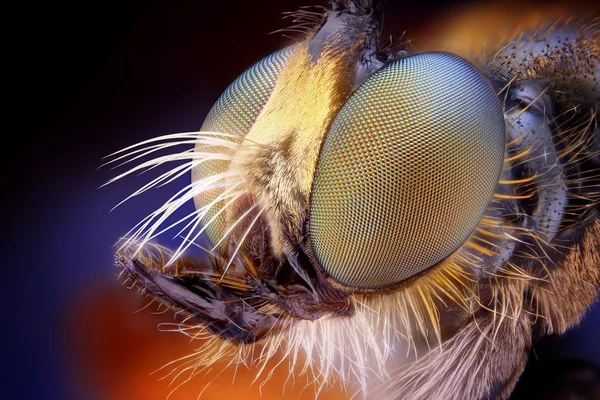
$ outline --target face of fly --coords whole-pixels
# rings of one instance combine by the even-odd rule
[[[144,282],[145,291],[176,307],[196,314],[197,305],[187,303],[187,296],[203,298],[196,300],[210,308],[216,299],[206,297],[206,293],[188,293],[194,285],[208,286],[225,298],[236,299],[232,308],[237,309],[241,305],[268,304],[258,310],[253,306],[246,310],[240,309],[239,326],[226,322],[227,311],[222,315],[202,310],[200,320],[209,322],[208,329],[220,336],[245,341],[253,341],[273,331],[276,319],[281,324],[285,317],[313,320],[326,316],[352,316],[355,308],[346,290],[329,281],[306,248],[307,225],[310,195],[319,154],[326,134],[334,119],[353,91],[371,74],[402,55],[381,52],[378,47],[378,15],[371,9],[350,13],[346,10],[334,11],[318,16],[321,27],[310,34],[307,40],[287,48],[260,62],[232,85],[211,111],[201,133],[174,139],[195,141],[195,149],[188,157],[199,161],[190,163],[193,181],[186,199],[193,197],[198,210],[197,215],[214,248],[211,266],[192,266],[189,261],[156,246],[137,243],[142,234],[129,237],[122,249],[136,248],[136,257],[122,256],[118,264],[138,282]],[[152,252],[168,253],[164,261],[166,266],[158,265]],[[240,103],[255,102],[247,114]],[[256,93],[245,89],[243,85],[255,85]],[[165,280],[172,282],[172,292],[165,287]],[[249,320],[241,316],[255,313]],[[237,113],[229,120],[229,112]]]
[[[172,161],[180,163],[135,194],[191,172],[192,182],[134,228],[121,244],[116,264],[143,292],[186,316],[180,330],[210,340],[195,356],[196,364],[206,366],[221,358],[263,366],[281,352],[304,372],[319,364],[318,379],[326,385],[334,374],[346,381],[353,376],[365,391],[369,380],[389,374],[390,362],[402,366],[390,385],[393,395],[415,397],[470,392],[473,396],[509,394],[524,365],[531,342],[536,335],[563,331],[578,321],[596,296],[600,278],[600,224],[598,220],[600,149],[597,120],[600,45],[597,32],[585,25],[554,26],[518,37],[476,65],[448,53],[409,54],[400,48],[381,49],[378,43],[380,11],[371,1],[333,1],[331,11],[300,11],[301,26],[312,25],[305,40],[275,53],[252,66],[227,89],[209,113],[200,132],[163,136],[130,148],[115,159],[132,158],[186,144],[193,149],[149,160],[115,178]],[[183,224],[184,244],[174,252],[151,243],[152,237],[176,224]],[[211,244],[206,261],[191,260],[182,253],[204,233]],[[197,211],[172,225],[168,220],[182,203],[193,200]],[[564,287],[563,297],[550,295],[558,278]],[[481,380],[472,381],[468,366],[479,368]],[[441,348],[440,354],[429,352],[433,343]],[[260,357],[253,356],[256,345],[263,349]]]

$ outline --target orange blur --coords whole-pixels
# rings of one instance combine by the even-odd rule
[[[64,333],[70,357],[72,380],[77,398],[88,398],[87,393],[94,393],[97,398],[111,400],[138,399],[155,400],[165,400],[177,385],[187,378],[185,374],[176,383],[169,385],[170,379],[159,380],[170,371],[168,367],[161,371],[151,374],[171,361],[189,354],[202,345],[199,340],[193,341],[179,333],[161,332],[156,328],[159,323],[173,322],[172,312],[156,313],[156,303],[137,313],[148,301],[137,294],[135,290],[128,291],[124,288],[109,285],[92,293],[81,294],[80,302],[69,311],[67,328]],[[234,383],[232,370],[228,370],[219,376],[216,375],[226,364],[216,366],[206,377],[201,374],[171,393],[169,400],[196,399],[202,391],[201,399],[221,400],[235,398],[271,400],[276,399],[314,399],[314,390],[312,386],[305,389],[305,379],[299,378],[295,387],[289,383],[284,392],[283,385],[289,375],[285,365],[279,367],[271,379],[260,389],[263,378],[252,384],[256,371],[249,371],[243,367],[238,368]],[[338,388],[327,392],[324,398],[335,400],[348,398]]]

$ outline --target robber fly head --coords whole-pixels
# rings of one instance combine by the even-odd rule
[[[193,149],[152,159],[119,176],[174,160],[178,165],[143,188],[141,192],[190,172],[192,182],[139,224],[121,243],[117,265],[148,295],[187,315],[182,330],[195,329],[196,335],[212,338],[194,357],[195,365],[205,366],[226,355],[233,363],[264,364],[281,351],[305,372],[317,364],[320,383],[353,377],[366,388],[369,380],[390,375],[390,359],[405,365],[392,379],[394,395],[410,395],[416,398],[469,390],[475,397],[501,395],[511,389],[539,314],[547,318],[556,311],[546,295],[553,273],[564,273],[564,266],[583,265],[592,289],[580,291],[580,303],[575,307],[580,316],[596,294],[598,274],[585,268],[598,260],[597,184],[598,142],[595,108],[598,104],[598,37],[584,28],[549,29],[497,52],[479,67],[455,55],[440,52],[413,54],[379,48],[379,13],[372,1],[334,1],[330,10],[319,16],[305,12],[317,26],[303,41],[276,52],[253,65],[230,85],[211,109],[199,133],[175,134],[151,140],[131,149],[130,158],[188,143]],[[173,252],[151,244],[152,237],[178,223],[183,224],[184,244]],[[196,263],[184,257],[182,253],[204,233],[211,245],[207,263]],[[195,203],[196,211],[173,225],[167,222],[177,208],[189,200]],[[579,317],[546,320],[543,331],[564,330]],[[467,378],[475,365],[489,375],[476,386]],[[439,359],[429,351],[434,343],[449,362],[447,368],[434,368]],[[491,356],[496,340],[503,341],[508,349]],[[571,70],[560,57],[575,56]],[[456,364],[464,354],[471,354],[466,366]],[[255,345],[263,348],[261,357],[252,356]],[[575,245],[587,240],[587,254]],[[429,354],[424,359],[414,359],[419,352]],[[493,365],[506,367],[492,374]]]

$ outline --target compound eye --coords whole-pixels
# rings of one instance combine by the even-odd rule
[[[502,106],[495,91],[485,77],[468,62],[454,55],[443,53],[424,53],[399,60],[372,75],[353,94],[336,117],[324,141],[316,168],[311,195],[309,217],[309,249],[317,262],[333,280],[346,287],[367,290],[393,286],[434,266],[459,248],[476,228],[493,196],[503,164],[505,143],[505,125]]]
[[[201,132],[218,132],[236,136],[241,138],[245,137],[268,100],[274,88],[281,71],[294,52],[297,45],[285,48],[266,57],[255,64],[238,77],[224,92],[210,110],[201,128]],[[221,238],[225,230],[224,213],[218,214],[223,208],[224,201],[213,202],[223,193],[223,189],[212,189],[195,196],[194,200],[197,210],[210,205],[210,210],[205,214],[201,221],[206,228],[205,233],[210,243],[214,246]],[[228,161],[213,160],[203,163],[194,168],[192,172],[192,183],[205,178],[215,176],[226,171],[229,165]],[[197,147],[197,151],[204,152],[228,152],[228,148],[214,147]]]

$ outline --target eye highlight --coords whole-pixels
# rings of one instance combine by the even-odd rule
[[[294,52],[297,46],[289,46],[266,57],[255,64],[238,77],[224,92],[210,110],[201,128],[201,132],[218,132],[238,137],[241,139],[245,137],[268,100],[275,86],[280,73]],[[211,204],[223,192],[222,188],[203,191],[194,198],[196,209],[200,210],[208,206],[208,210],[201,220],[202,225],[206,227],[205,233],[210,243],[214,246],[221,238],[225,229],[225,223],[223,214],[218,214],[223,208],[224,201],[219,201],[215,204]],[[219,160],[212,160],[203,163],[194,168],[192,172],[192,182],[197,182],[205,178],[215,176],[226,171],[229,165],[229,161]],[[225,147],[213,146],[209,148],[203,145],[196,149],[201,152],[231,152]]]
[[[501,103],[489,82],[468,62],[454,55],[443,53],[426,53],[399,60],[372,75],[354,93],[337,115],[323,144],[315,172],[310,202],[308,247],[317,262],[333,280],[344,286],[357,289],[375,289],[395,285],[437,264],[461,246],[477,226],[494,193],[503,164],[505,140],[505,125]]]

